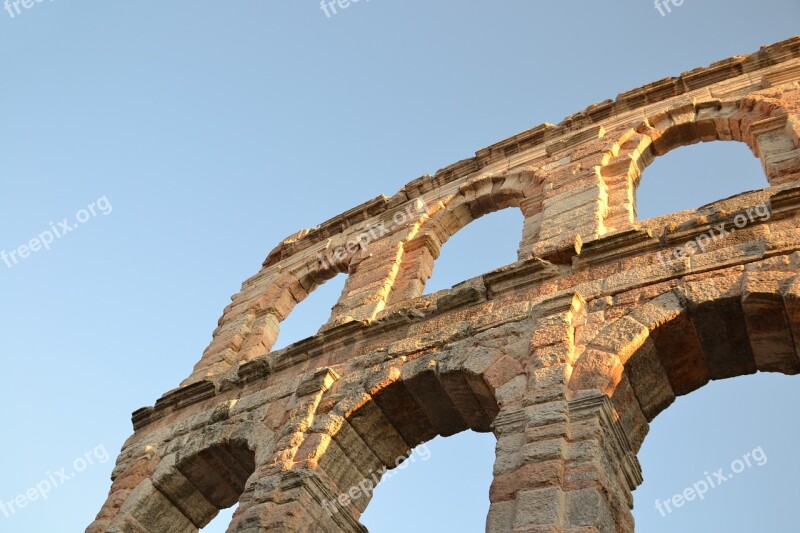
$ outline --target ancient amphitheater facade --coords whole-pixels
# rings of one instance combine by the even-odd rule
[[[134,432],[118,458],[108,499],[88,533],[195,533],[221,510],[239,502],[230,532],[365,532],[358,519],[370,498],[340,498],[369,479],[375,480],[421,443],[469,429],[497,436],[496,457],[487,532],[633,532],[632,492],[642,481],[637,455],[651,420],[674,401],[714,380],[765,371],[794,374],[800,369],[800,40],[795,38],[635,89],[570,116],[558,125],[544,124],[476,152],[476,156],[410,182],[392,197],[381,196],[281,242],[225,309],[209,347],[182,385],[133,415]],[[652,160],[688,144],[713,141],[743,142],[761,162],[770,187],[656,219],[637,219],[635,191]],[[525,218],[517,262],[435,294],[422,295],[443,243],[473,220],[500,209],[519,209]],[[273,352],[281,321],[320,284],[342,272],[348,276],[341,297],[317,335]]]

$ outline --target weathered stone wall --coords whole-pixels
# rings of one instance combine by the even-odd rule
[[[800,367],[800,180],[800,38],[793,39],[633,90],[567,118],[559,125],[545,124],[477,152],[475,157],[414,180],[392,197],[382,196],[283,241],[225,309],[209,347],[183,385],[132,416],[135,432],[125,445],[115,467],[110,497],[87,532],[195,532],[224,508],[240,501],[230,531],[365,531],[357,521],[369,498],[330,503],[437,435],[450,435],[468,429],[496,434],[497,446],[487,532],[633,532],[632,492],[642,480],[636,455],[652,419],[675,399],[712,380],[763,371],[796,374]],[[634,193],[644,169],[656,157],[686,144],[720,140],[744,142],[761,161],[771,187],[690,211],[638,222]],[[521,209],[524,228],[516,263],[435,294],[421,295],[446,239],[481,215],[507,208]],[[318,335],[273,352],[281,320],[318,285],[340,273],[349,275],[341,297]]]

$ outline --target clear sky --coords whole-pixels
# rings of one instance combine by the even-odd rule
[[[72,230],[9,267],[0,262],[0,326],[3,360],[0,501],[8,502],[52,478],[55,489],[7,516],[0,509],[0,532],[81,532],[93,519],[107,495],[114,458],[131,432],[130,414],[178,385],[198,360],[226,303],[280,240],[383,193],[391,195],[410,180],[471,155],[476,150],[545,121],[552,122],[623,91],[792,36],[800,25],[800,4],[795,0],[686,0],[663,17],[649,0],[531,2],[523,0],[492,2],[362,0],[328,18],[317,1],[239,1],[101,2],[46,0],[16,11],[0,10],[0,250],[12,251],[49,229],[62,231],[64,218]],[[800,461],[794,449],[799,382],[791,378],[759,375],[711,385],[677,402],[654,422],[641,456],[646,482],[635,494],[640,531],[791,531]],[[491,475],[493,436],[462,435],[429,443],[430,455],[381,485],[363,520],[373,532],[483,531]],[[743,145],[718,143],[685,148],[661,158],[645,172],[639,203],[642,218],[689,207],[766,185],[758,165]],[[514,260],[521,229],[519,216],[505,211],[483,218],[448,241],[428,288],[442,288]],[[654,505],[758,447],[769,460],[663,518]],[[312,333],[325,321],[344,279],[341,275],[314,294],[283,326],[281,346]],[[225,531],[223,516],[203,531]]]

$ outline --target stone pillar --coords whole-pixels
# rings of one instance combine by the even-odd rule
[[[336,484],[325,471],[325,467],[347,468],[342,455],[332,453],[331,448],[336,446],[329,434],[315,426],[326,423],[318,415],[319,404],[325,393],[340,376],[328,368],[320,368],[305,375],[289,405],[289,412],[276,437],[275,449],[265,456],[240,500],[240,504],[229,530],[241,533],[327,531],[362,533],[366,531],[348,508],[334,505],[339,491]],[[338,460],[322,462],[326,453]],[[353,479],[358,480],[360,476],[354,468]]]
[[[642,482],[639,464],[619,423],[615,421],[611,402],[605,394],[597,391],[572,400],[558,399],[524,407],[519,406],[499,414],[496,424],[498,438],[495,477],[490,493],[491,505],[487,523],[487,533],[590,533],[634,532],[634,526],[631,511],[633,504],[632,491]]]
[[[487,523],[488,533],[579,533],[633,532],[633,521],[630,511],[633,505],[632,492],[641,482],[640,467],[623,428],[619,422],[609,398],[598,390],[574,392],[567,387],[574,363],[581,350],[575,343],[575,328],[586,321],[585,302],[580,295],[573,294],[554,298],[539,305],[532,339],[528,386],[523,398],[516,403],[504,405],[493,424],[498,439],[494,472],[495,477],[490,494],[491,505]]]
[[[302,533],[316,531],[325,531],[347,533],[366,533],[366,529],[347,509],[339,507],[327,512],[324,505],[331,506],[336,497],[323,473],[304,467],[300,467],[287,471],[277,471],[274,466],[266,466],[257,472],[257,480],[244,495],[229,527],[229,531],[240,533]]]

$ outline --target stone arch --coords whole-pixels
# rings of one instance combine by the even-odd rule
[[[297,305],[304,300],[318,287],[340,273],[334,266],[324,266],[314,263],[305,265],[299,269],[289,271],[282,273],[274,284],[254,302],[252,307],[249,311],[247,319],[252,321],[253,325],[247,335],[243,340],[237,360],[241,362],[249,361],[270,351],[275,343],[280,332],[280,323],[285,320]]]
[[[242,497],[249,479],[256,470],[255,452],[244,439],[222,439],[197,451],[190,445],[188,451],[178,450],[168,454],[160,461],[152,474],[137,485],[127,497],[118,513],[118,517],[107,530],[122,533],[161,533],[168,531],[195,533],[210,523],[221,510],[233,506]]]
[[[800,277],[795,272],[744,270],[735,275],[687,282],[663,294],[608,325],[592,340],[576,362],[569,384],[571,391],[600,390],[610,398],[631,440],[634,452],[639,450],[650,422],[679,396],[691,393],[711,381],[761,372],[777,372],[792,375],[800,373],[800,305]]]
[[[192,376],[184,384],[209,378],[224,373],[237,365],[269,353],[277,340],[280,330],[280,323],[287,318],[294,308],[319,286],[342,272],[336,265],[324,264],[314,260],[278,273],[264,290],[261,284],[255,284],[252,289],[246,288],[233,298],[233,303],[227,306],[218,326],[214,331],[212,340],[195,366]]]
[[[360,392],[353,394],[354,382],[335,383],[320,403],[313,423],[306,434],[296,458],[298,464],[310,465],[315,473],[315,500],[304,505],[307,523],[317,523],[324,531],[366,531],[358,520],[372,498],[372,491],[386,472],[402,466],[406,460],[413,461],[412,450],[438,436],[450,436],[464,431],[493,432],[495,419],[500,411],[502,402],[496,393],[497,389],[524,374],[522,365],[499,350],[470,350],[470,354],[456,354],[446,351],[421,356],[416,359],[387,364],[360,375]]]
[[[791,119],[792,114],[769,97],[756,93],[740,100],[728,101],[716,100],[686,104],[649,116],[637,126],[623,131],[602,156],[600,165],[595,168],[600,182],[604,184],[608,194],[608,204],[603,219],[605,233],[627,228],[636,221],[636,189],[644,169],[656,158],[680,147],[700,142],[721,141],[737,141],[745,143],[755,156],[759,157],[770,185],[779,186],[800,180],[800,139]]]
[[[426,283],[432,273],[434,264],[445,242],[461,229],[473,221],[489,213],[512,207],[520,209],[524,217],[522,238],[517,254],[520,260],[528,258],[536,241],[541,223],[542,203],[542,177],[532,170],[521,170],[498,175],[485,176],[461,185],[455,193],[440,202],[429,214],[429,218],[402,243],[402,261],[386,303],[391,306],[422,295]]]

